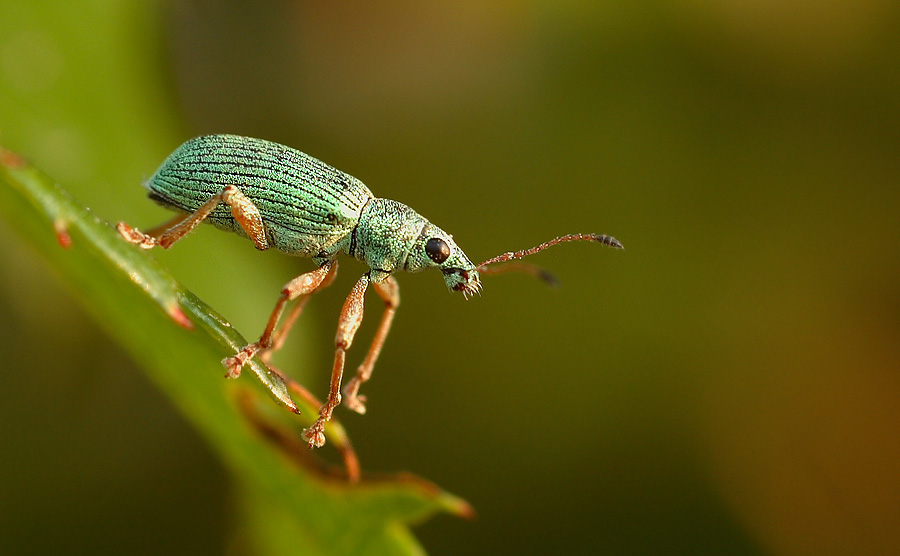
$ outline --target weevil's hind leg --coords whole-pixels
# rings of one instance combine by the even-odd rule
[[[331,418],[333,411],[341,402],[341,383],[345,360],[345,356],[362,321],[364,308],[364,295],[369,282],[368,276],[364,275],[356,284],[348,296],[343,306],[339,319],[335,341],[336,348],[328,399],[319,411],[319,417],[313,425],[304,431],[303,435],[309,442],[310,448],[323,446],[325,442],[324,425]]]
[[[189,215],[180,214],[167,221],[143,233],[146,235],[154,238],[158,238],[165,231],[175,226],[183,220],[189,217]]]
[[[258,209],[235,185],[228,185],[193,213],[177,217],[171,221],[147,233],[135,229],[123,222],[119,222],[116,228],[125,239],[145,249],[149,249],[157,245],[166,249],[193,230],[221,203],[227,204],[231,209],[232,215],[254,243],[257,249],[264,250],[268,248],[264,225]],[[165,229],[160,234],[160,229]]]
[[[337,262],[327,262],[319,268],[296,277],[286,284],[283,289],[274,309],[271,313],[263,333],[257,341],[245,346],[235,355],[221,361],[227,370],[226,377],[235,378],[239,376],[243,367],[248,361],[261,352],[272,351],[275,346],[280,347],[287,330],[282,329],[277,335],[275,329],[287,303],[302,296],[307,296],[330,284],[333,280],[337,270]],[[289,323],[291,326],[300,312],[296,310],[296,314],[292,314],[293,320]],[[301,310],[305,303],[300,303]]]
[[[385,304],[385,309],[381,320],[366,357],[358,369],[353,379],[349,381],[343,391],[345,396],[344,405],[361,414],[365,413],[366,409],[364,404],[366,400],[365,396],[359,396],[358,392],[361,385],[370,379],[375,362],[378,358],[391,326],[395,313],[400,301],[399,294],[399,285],[394,277],[390,276],[380,282],[373,282],[374,288]]]
[[[158,238],[164,231],[177,225],[185,219],[192,215],[178,215],[173,218],[155,227],[148,231],[143,232],[130,226],[122,221],[118,222],[115,229],[129,242],[137,245],[144,249],[149,249],[157,245]]]

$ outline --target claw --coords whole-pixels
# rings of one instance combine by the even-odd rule
[[[234,356],[228,357],[221,361],[222,365],[226,368],[226,378],[238,378],[242,372],[242,368],[246,362],[245,352],[242,351]]]
[[[367,397],[358,395],[358,391],[362,382],[358,376],[348,382],[343,391],[345,398],[344,405],[350,409],[360,414],[365,414],[366,410],[365,403]]]
[[[366,396],[351,395],[346,398],[343,403],[346,407],[360,414],[366,414],[366,408],[365,403],[367,400]]]
[[[116,229],[124,239],[131,243],[136,244],[143,249],[149,249],[153,247],[157,244],[157,239],[138,230],[131,227],[124,222],[120,222],[116,225]]]
[[[302,434],[303,437],[309,441],[309,449],[321,447],[325,444],[324,424],[321,420],[317,420],[310,428],[304,430]]]
[[[242,368],[247,362],[262,351],[263,356],[266,352],[268,348],[263,348],[258,342],[246,345],[233,356],[223,359],[222,362],[227,371],[226,378],[236,378],[240,376]]]

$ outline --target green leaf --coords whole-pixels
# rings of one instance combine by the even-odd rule
[[[307,554],[415,554],[423,552],[406,525],[443,511],[465,516],[472,514],[468,504],[421,479],[404,475],[349,481],[346,472],[323,463],[300,438],[300,431],[316,414],[316,408],[302,398],[292,401],[288,384],[255,359],[249,366],[252,372],[227,381],[220,360],[247,342],[219,315],[183,287],[147,253],[122,240],[118,233],[56,184],[17,155],[0,147],[0,212],[57,269],[108,333],[125,347],[217,451],[232,470],[243,488],[242,531],[258,553],[278,553],[302,549]],[[345,433],[337,422],[330,422],[327,433],[330,444],[339,448],[352,469],[354,457]]]

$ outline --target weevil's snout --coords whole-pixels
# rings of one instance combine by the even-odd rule
[[[466,298],[481,291],[481,285],[479,273],[476,267],[456,243],[451,236],[436,226],[426,221],[407,257],[404,268],[409,271],[416,272],[429,268],[438,268],[442,273],[445,283],[450,290],[462,292]]]
[[[449,289],[463,293],[464,297],[467,298],[480,292],[482,288],[479,274],[477,270],[473,268],[466,270],[457,268],[442,269],[445,282]]]

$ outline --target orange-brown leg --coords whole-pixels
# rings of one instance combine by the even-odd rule
[[[268,350],[261,354],[261,357],[268,366],[271,354],[279,350],[283,345],[289,332],[302,312],[306,304],[310,298],[310,295],[303,295],[298,301],[288,314],[280,328],[275,331],[272,336],[272,346]],[[327,274],[325,278],[315,291],[319,291],[328,287],[334,282],[337,272],[338,262],[334,260],[332,270]]]
[[[333,411],[341,402],[341,394],[340,390],[345,360],[345,356],[362,321],[364,306],[364,295],[369,283],[368,275],[363,275],[355,285],[348,296],[343,306],[339,319],[335,341],[336,348],[328,398],[324,405],[319,409],[319,416],[313,425],[304,431],[303,435],[309,442],[310,448],[323,446],[325,442],[324,427],[326,422],[331,418]]]
[[[347,474],[348,480],[353,483],[360,481],[360,463],[353,447],[345,433],[337,434],[335,442],[335,447],[341,454]],[[275,368],[270,366],[270,369],[277,373],[282,379],[293,394],[302,398],[311,406],[315,407],[322,404],[311,392],[294,380],[285,375]]]
[[[320,288],[329,285],[336,274],[337,262],[327,262],[317,269],[296,277],[285,285],[273,311],[270,316],[265,329],[259,340],[243,347],[236,355],[223,359],[222,363],[227,370],[226,377],[235,378],[239,376],[242,368],[248,361],[261,352],[271,351],[275,345],[275,329],[287,303],[301,296],[308,296]],[[281,332],[281,336],[287,332]]]
[[[125,239],[145,249],[149,249],[157,245],[166,249],[193,230],[198,225],[221,203],[227,204],[231,209],[232,215],[254,243],[257,249],[264,250],[268,248],[268,242],[265,235],[265,230],[261,215],[255,205],[235,185],[228,185],[193,213],[178,217],[167,224],[166,230],[157,235],[158,228],[149,233],[145,233],[131,227],[123,222],[119,222],[116,228]]]
[[[358,391],[362,383],[368,381],[371,376],[375,362],[378,358],[392,323],[399,301],[399,286],[395,278],[391,276],[379,282],[374,282],[372,285],[385,304],[385,309],[381,320],[366,357],[359,367],[355,376],[347,384],[343,391],[345,397],[344,405],[361,414],[365,414],[366,408],[364,404],[366,400],[365,396],[359,396]]]
[[[178,215],[143,233],[146,235],[154,237],[158,237],[164,232],[170,228],[176,225],[189,216],[190,215],[178,214]]]

